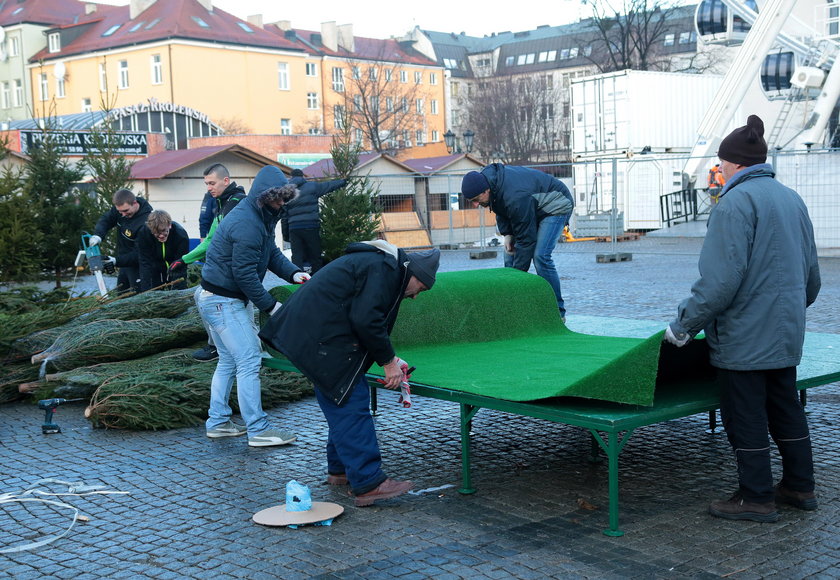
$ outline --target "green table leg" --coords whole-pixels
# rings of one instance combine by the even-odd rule
[[[470,429],[472,419],[478,411],[479,407],[462,403],[461,402],[460,408],[461,448],[462,446],[462,482],[461,487],[457,490],[462,494],[473,494],[476,490],[472,486],[471,482],[470,461]]]
[[[618,460],[620,452],[632,433],[632,429],[625,431],[621,438],[617,432],[608,432],[606,442],[597,430],[589,429],[592,435],[607,455],[608,463],[609,528],[602,531],[606,536],[619,537],[625,534],[619,529],[619,497]]]

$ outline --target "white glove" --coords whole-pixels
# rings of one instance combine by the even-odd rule
[[[279,311],[282,306],[281,302],[276,302],[275,306],[272,309],[269,313],[269,316],[273,316],[277,311]]]
[[[303,284],[311,278],[310,274],[301,271],[293,274],[293,282],[296,284]]]
[[[97,245],[101,242],[101,238],[97,235],[93,235],[89,237],[88,242],[88,247]]]
[[[665,331],[664,340],[678,347],[682,347],[690,340],[690,336],[686,333],[682,333],[676,334],[672,331],[670,324]]]
[[[504,249],[506,253],[510,255],[514,254],[514,236],[510,235],[504,235]]]

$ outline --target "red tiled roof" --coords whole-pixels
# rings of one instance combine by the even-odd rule
[[[178,38],[204,42],[253,46],[300,51],[301,46],[244,21],[224,11],[214,7],[211,13],[196,0],[158,0],[133,19],[129,18],[130,6],[115,7],[111,10],[98,11],[99,20],[88,24],[86,30],[56,53],[50,53],[45,49],[34,55],[30,61],[46,60],[125,46]],[[117,26],[110,35],[103,35]]]
[[[266,30],[277,36],[296,42],[296,45],[311,54],[380,61],[433,66],[438,64],[434,61],[429,59],[411,48],[407,48],[394,39],[378,39],[354,36],[354,51],[350,52],[341,48],[336,51],[331,51],[319,41],[320,33],[315,31],[301,30],[294,29],[294,35],[290,39],[284,31],[270,24]]]
[[[274,165],[279,167],[286,173],[290,173],[290,168],[282,164],[278,163],[251,150],[237,145],[227,144],[229,145],[209,146],[192,149],[166,151],[138,161],[132,166],[131,173],[132,179],[161,179],[183,169],[201,162],[205,162],[208,158],[223,152],[228,152],[238,155],[261,165]]]
[[[331,177],[337,174],[332,158],[328,158],[317,161],[303,170],[307,177],[317,178]],[[404,163],[388,155],[379,153],[365,153],[359,155],[359,160],[353,171],[358,171],[367,165],[380,158],[384,159],[400,167],[409,171],[414,171]]]
[[[403,160],[404,164],[410,167],[415,171],[422,174],[430,174],[440,171],[457,161],[467,156],[461,153],[442,156],[425,158],[407,159]]]
[[[24,2],[7,1],[0,3],[0,25],[7,26],[24,23],[48,25],[69,24],[85,14],[85,3],[75,0],[31,0]]]

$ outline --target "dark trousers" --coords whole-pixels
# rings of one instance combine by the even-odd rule
[[[334,474],[346,474],[352,490],[357,495],[373,490],[387,478],[381,468],[381,457],[375,430],[374,422],[370,412],[370,390],[366,379],[362,375],[348,395],[343,405],[339,406],[321,393],[319,389],[315,389],[316,397],[329,426],[328,442],[326,447],[328,472]]]
[[[782,482],[787,489],[809,493],[814,490],[813,458],[807,420],[796,389],[796,367],[782,369],[755,371],[737,371],[718,369],[718,377],[721,387],[721,417],[730,443],[734,451],[738,469],[740,491],[744,500],[761,503],[774,501],[768,429],[781,455],[783,468]]]
[[[127,267],[120,267],[118,271],[116,291],[119,293],[131,290],[140,293],[139,269],[136,267]]]
[[[309,229],[291,229],[289,233],[289,239],[292,253],[292,257],[291,261],[301,269],[307,262],[310,266],[312,275],[323,266],[320,232],[320,228],[313,228]]]

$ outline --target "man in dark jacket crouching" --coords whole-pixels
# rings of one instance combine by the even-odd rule
[[[317,399],[329,426],[327,447],[328,483],[336,485],[350,484],[357,506],[372,505],[375,501],[402,495],[412,488],[412,482],[392,480],[383,473],[374,423],[369,411],[370,393],[365,374],[375,361],[384,368],[386,388],[398,389],[408,366],[395,353],[389,335],[395,323],[402,298],[413,298],[434,285],[440,257],[439,250],[407,253],[382,240],[351,244],[342,257],[332,261],[287,300],[260,332],[260,337],[288,357],[293,364],[314,383]]]

